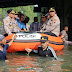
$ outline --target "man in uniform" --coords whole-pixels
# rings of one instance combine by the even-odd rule
[[[28,48],[24,49],[29,53],[30,52],[38,53],[39,56],[49,57],[47,56],[54,57],[56,59],[58,59],[58,57],[57,57],[55,52],[53,48],[49,46],[48,45],[48,37],[46,36],[42,36],[40,40],[41,44],[38,48],[38,50],[33,50]]]
[[[72,41],[68,41],[68,34],[66,33],[68,30],[68,26],[66,26],[65,25],[64,30],[61,31],[60,35],[65,45],[72,45]]]
[[[15,11],[14,18],[12,18],[13,30],[13,32],[19,32],[19,30],[17,26],[17,24],[18,24],[16,19],[18,18],[18,13],[19,12]]]
[[[41,15],[41,24],[40,29],[44,28],[43,27],[43,25],[46,20],[46,19],[45,15]]]
[[[7,11],[8,15],[7,17],[3,19],[3,24],[4,22],[3,26],[4,28],[4,32],[9,35],[9,34],[13,34],[11,33],[13,30],[12,18],[14,18],[15,11],[11,9]]]
[[[51,32],[58,36],[59,36],[60,32],[60,20],[56,13],[55,8],[53,7],[49,9],[49,13],[50,17],[48,21],[45,22],[44,25],[43,29],[40,31],[45,32]]]

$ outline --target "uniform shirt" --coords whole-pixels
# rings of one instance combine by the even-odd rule
[[[16,19],[12,19],[13,27],[13,32],[19,32],[17,25],[17,20]]]
[[[34,22],[30,24],[30,30],[31,32],[40,31],[40,26],[42,25],[38,22]]]
[[[64,29],[62,32],[61,30],[61,35],[64,36],[65,40],[67,41],[68,39],[68,35]]]
[[[9,45],[7,44],[3,47],[3,51],[0,50],[0,60],[5,60],[6,58],[7,51],[6,50],[8,49]]]
[[[55,58],[56,60],[57,58],[56,54],[53,48],[49,46],[43,51],[43,47],[42,49],[41,44],[38,48],[38,52],[37,50],[32,50],[32,52],[37,53],[39,54],[37,55],[44,56],[50,56]]]
[[[44,23],[43,21],[42,25],[41,23],[41,28],[40,32],[42,32],[46,31],[46,27],[48,20],[47,18]]]
[[[17,18],[17,22],[20,29],[25,29],[26,27],[26,26],[23,22],[21,23]]]
[[[51,32],[57,35],[58,37],[60,33],[60,20],[58,16],[57,15],[56,13],[55,16],[50,18],[50,19],[45,22],[43,26],[45,27],[43,28],[45,32]]]
[[[4,33],[7,33],[8,35],[13,33],[11,33],[13,30],[12,20],[8,15],[7,17],[3,19],[3,23]]]

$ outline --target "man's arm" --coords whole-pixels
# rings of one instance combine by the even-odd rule
[[[2,41],[0,41],[0,44],[2,44]]]
[[[14,35],[14,36],[10,42],[8,44],[10,47],[12,44],[12,43],[17,36],[18,35]]]
[[[24,24],[23,29],[22,31],[26,31],[24,32],[28,31],[26,30],[26,26]]]
[[[18,25],[17,23],[18,30],[19,28],[20,32],[21,30]]]
[[[34,50],[27,48],[25,48],[26,51],[30,53],[31,52],[38,53],[38,50]]]
[[[64,30],[62,31],[61,32],[61,36],[65,36],[66,34]]]
[[[48,48],[50,49],[54,57],[54,58],[58,60],[58,58],[53,48],[49,46]]]

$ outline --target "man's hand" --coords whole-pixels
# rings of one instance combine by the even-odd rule
[[[62,35],[61,38],[62,39],[65,37]]]
[[[16,39],[17,37],[17,35],[13,35],[15,36],[11,39]]]
[[[32,50],[33,49],[26,48],[24,49],[28,52],[31,52]]]
[[[64,37],[63,39],[64,43],[66,41]]]
[[[17,37],[17,35],[15,35],[14,38],[15,40]]]

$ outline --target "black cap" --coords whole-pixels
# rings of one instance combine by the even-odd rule
[[[49,12],[54,12],[55,11],[55,7],[51,7],[49,10]]]
[[[8,12],[6,13],[10,13],[13,9],[10,9],[6,11]]]
[[[44,42],[48,41],[48,37],[46,36],[42,36],[40,40],[40,42]]]

